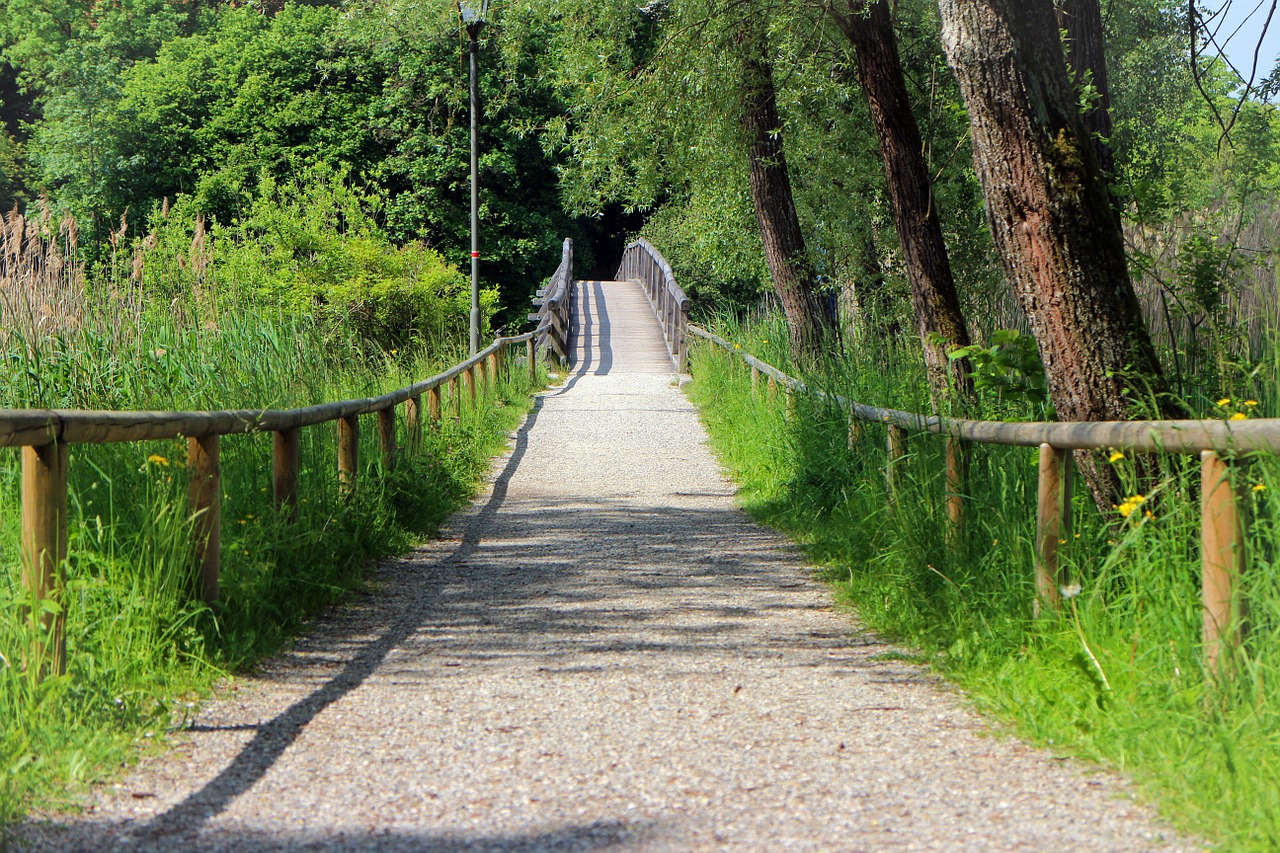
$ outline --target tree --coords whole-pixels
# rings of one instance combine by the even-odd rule
[[[807,361],[817,356],[835,340],[835,319],[833,306],[819,296],[813,265],[807,254],[795,203],[783,143],[767,36],[759,25],[746,24],[738,40],[742,63],[741,95],[742,103],[741,119],[748,149],[749,179],[753,204],[764,250],[775,288],[787,318],[793,355]]]
[[[968,107],[976,171],[983,186],[991,232],[1007,277],[1027,316],[1044,361],[1051,400],[1060,419],[1072,421],[1123,420],[1134,416],[1138,400],[1164,392],[1162,371],[1146,329],[1129,275],[1120,221],[1068,75],[1051,0],[940,0],[944,47]],[[1100,506],[1109,506],[1121,487],[1110,468],[1085,461],[1084,470]]]
[[[972,397],[973,387],[968,359],[949,360],[948,350],[970,343],[933,194],[921,136],[909,100],[887,0],[852,0],[841,9],[831,5],[827,9],[855,50],[858,81],[867,98],[882,157],[889,199],[910,285],[916,331],[921,339],[934,408],[941,408],[953,385],[961,397]]]

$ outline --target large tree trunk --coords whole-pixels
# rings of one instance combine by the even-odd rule
[[[742,120],[749,149],[749,176],[753,205],[767,261],[776,290],[788,320],[792,352],[801,361],[811,361],[835,340],[835,314],[832,304],[818,295],[815,272],[807,253],[794,202],[777,110],[773,71],[763,33],[744,33],[738,44],[743,53]]]
[[[968,346],[970,342],[949,262],[949,258],[932,193],[932,183],[924,157],[922,140],[910,105],[888,3],[884,0],[852,0],[845,10],[828,9],[855,50],[858,80],[866,95],[882,156],[888,193],[910,287],[916,330],[921,339],[934,409],[942,410],[952,385],[963,399],[974,395],[968,359],[948,360],[948,350],[954,346]]]
[[[982,184],[994,244],[1036,337],[1046,371],[1051,400],[1060,419],[1070,421],[1122,420],[1133,416],[1133,402],[1164,394],[1164,381],[1128,273],[1120,223],[1067,74],[1052,0],[940,0],[945,51],[959,82],[969,112],[976,170]],[[1104,508],[1114,502],[1120,485],[1110,467],[1086,458],[1083,468],[1097,501]]]
[[[1099,0],[1056,0],[1056,10],[1059,27],[1066,33],[1066,61],[1075,72],[1079,81],[1088,75],[1099,96],[1083,114],[1084,125],[1093,137],[1094,146],[1101,168],[1109,176],[1114,174],[1114,154],[1109,142],[1112,131],[1108,77],[1105,59],[1103,25]]]

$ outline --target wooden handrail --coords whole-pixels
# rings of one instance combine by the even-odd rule
[[[1060,449],[1101,450],[1111,449],[1188,454],[1209,450],[1241,452],[1256,451],[1280,452],[1280,419],[1123,421],[1071,422],[1008,422],[959,419],[870,406],[841,396],[822,393],[861,420],[895,425],[909,430],[948,436],[979,443],[1033,447],[1048,444]],[[733,345],[703,328],[691,325],[688,332],[739,355],[744,362],[789,388],[799,391],[808,391],[804,383],[740,350],[734,350]]]
[[[627,246],[615,277],[619,280],[635,280],[642,285],[660,323],[668,350],[679,372],[686,373],[688,349],[686,332],[689,327],[689,300],[678,284],[671,266],[658,250],[641,237]]]
[[[226,435],[260,432],[274,432],[272,478],[275,505],[288,521],[296,520],[299,428],[338,422],[338,475],[343,493],[355,490],[358,467],[358,416],[377,413],[384,463],[389,471],[396,461],[395,407],[406,402],[411,443],[420,415],[419,397],[427,393],[432,421],[441,417],[441,387],[449,383],[461,412],[460,377],[467,379],[473,404],[477,371],[494,383],[508,345],[526,342],[530,379],[534,378],[534,332],[496,338],[488,348],[436,375],[380,396],[281,410],[171,411],[0,410],[0,446],[22,446],[22,536],[21,555],[23,583],[32,602],[59,598],[64,587],[63,570],[67,553],[68,446],[78,444],[186,438],[188,448],[189,500],[195,548],[195,586],[202,598],[211,602],[218,598],[220,563],[221,486],[220,437]],[[40,673],[65,671],[65,622],[61,609],[35,608],[30,617],[38,620],[44,633],[29,657]]]
[[[1229,675],[1229,650],[1239,643],[1239,608],[1236,587],[1242,568],[1244,528],[1223,454],[1257,451],[1280,453],[1280,419],[1222,420],[1177,420],[1114,422],[1007,422],[958,419],[869,406],[835,394],[808,389],[805,384],[704,329],[691,324],[687,331],[735,355],[751,367],[753,394],[760,374],[768,375],[770,389],[780,383],[792,393],[808,392],[842,407],[850,419],[850,445],[862,436],[861,422],[884,423],[889,429],[886,477],[891,503],[898,491],[907,430],[945,436],[948,440],[948,516],[955,527],[962,516],[958,496],[963,494],[962,465],[957,463],[964,442],[1036,447],[1040,452],[1036,538],[1036,612],[1058,610],[1063,577],[1059,561],[1059,546],[1071,530],[1071,450],[1108,450],[1200,454],[1201,470],[1203,638],[1206,669],[1213,679]],[[952,542],[958,539],[959,530],[950,530]]]
[[[0,410],[0,446],[40,446],[58,441],[69,444],[122,442],[185,437],[189,438],[295,429],[389,409],[429,391],[465,372],[506,344],[528,341],[535,333],[530,332],[518,336],[498,338],[484,350],[437,375],[377,397],[347,400],[284,410],[165,411],[23,410]]]
[[[567,238],[563,241],[561,262],[549,281],[547,288],[538,292],[533,301],[539,309],[528,317],[538,324],[534,333],[535,347],[543,353],[554,352],[561,362],[567,362],[569,351],[573,273],[573,247],[571,239]]]

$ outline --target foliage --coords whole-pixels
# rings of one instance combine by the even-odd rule
[[[102,23],[84,28],[69,3],[65,8],[15,0],[3,14],[3,57],[22,67],[24,84],[38,92],[39,117],[27,150],[37,183],[99,238],[125,212],[137,221],[161,199],[190,195],[196,212],[220,226],[239,221],[273,189],[318,166],[353,176],[379,198],[380,224],[399,246],[420,242],[457,264],[469,250],[469,152],[467,82],[452,3],[316,5],[285,3],[267,14],[252,5],[194,5],[137,0],[93,10]],[[485,38],[481,58],[481,220],[486,286],[507,285],[517,314],[539,281],[553,269],[560,239],[576,237],[580,261],[590,267],[597,223],[568,217],[560,206],[554,161],[538,142],[537,130],[561,109],[536,68],[546,42],[534,19],[524,24],[519,44]],[[485,33],[501,34],[501,21]]]
[[[1042,408],[1047,402],[1047,388],[1044,369],[1034,338],[1014,330],[997,330],[990,335],[988,346],[974,345],[953,348],[948,354],[949,360],[968,359],[975,368],[971,374],[975,388],[980,393],[991,393],[995,395],[994,405],[998,409],[1005,400],[1022,399]]]
[[[314,313],[334,326],[348,327],[366,340],[389,349],[460,337],[469,324],[470,280],[419,241],[397,247],[373,219],[378,201],[345,183],[343,176],[319,165],[305,171],[299,178],[282,185],[265,176],[245,217],[233,228],[220,230],[221,277],[234,288],[248,289],[270,304],[279,301],[305,314]],[[496,306],[498,292],[490,288],[481,292],[482,334]]]

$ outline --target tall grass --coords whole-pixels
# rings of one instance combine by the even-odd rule
[[[222,598],[216,610],[196,601],[183,441],[72,446],[70,455],[69,549],[64,597],[68,653],[67,675],[37,680],[25,663],[34,638],[23,616],[19,561],[19,457],[16,450],[0,451],[0,830],[30,809],[66,804],[81,788],[134,756],[136,742],[176,726],[219,677],[242,669],[280,646],[308,616],[359,584],[372,560],[419,542],[474,492],[495,453],[526,410],[529,389],[525,371],[513,371],[478,406],[425,431],[416,453],[406,453],[407,435],[395,471],[384,471],[373,424],[361,429],[362,471],[353,496],[338,489],[335,425],[311,427],[302,432],[299,521],[292,525],[274,510],[271,497],[272,441],[268,434],[226,437],[221,452],[223,485]],[[190,295],[151,304],[140,283],[123,278],[89,279],[74,261],[73,225],[9,217],[1,246],[0,287],[7,331],[0,343],[0,408],[176,409],[283,408],[378,394],[431,375],[462,356],[459,342],[435,339],[411,352],[383,351],[343,326],[225,291],[212,302]]]
[[[1248,603],[1247,630],[1232,682],[1219,687],[1203,672],[1200,633],[1198,468],[1188,459],[1169,459],[1156,501],[1149,500],[1128,516],[1098,513],[1084,487],[1075,490],[1073,538],[1063,546],[1070,579],[1082,588],[1056,619],[1032,617],[1037,458],[1033,449],[977,446],[973,450],[964,541],[954,550],[946,546],[942,439],[913,436],[899,499],[893,507],[886,500],[884,428],[870,423],[851,449],[844,414],[803,398],[787,420],[782,399],[751,391],[748,370],[721,350],[702,348],[694,351],[691,396],[700,406],[718,452],[740,483],[746,509],[804,544],[842,597],[852,602],[871,629],[916,647],[921,658],[963,685],[978,705],[993,711],[1037,743],[1107,763],[1132,774],[1175,824],[1239,850],[1275,850],[1280,844],[1280,642],[1280,571],[1277,566],[1280,464],[1269,456],[1240,461],[1236,469],[1251,518],[1243,596]],[[916,352],[894,346],[852,353],[826,375],[805,377],[806,381],[872,404],[922,410],[924,381]],[[778,328],[767,324],[722,329],[744,348],[785,362]],[[1261,416],[1277,414],[1273,387],[1249,409]],[[1116,459],[1135,492],[1131,459]],[[1274,363],[1256,375],[1277,376]]]

